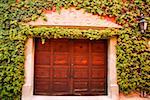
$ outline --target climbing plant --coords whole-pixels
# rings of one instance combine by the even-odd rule
[[[21,97],[21,93],[22,87],[24,83],[24,63],[25,59],[24,52],[26,40],[30,37],[41,37],[44,44],[44,39],[49,38],[47,39],[54,38],[64,38],[79,39],[83,38],[92,40],[95,39],[105,39],[111,36],[116,35],[118,36],[117,55],[117,68],[118,82],[120,91],[125,93],[129,93],[133,91],[138,91],[143,90],[150,94],[150,50],[148,46],[148,40],[150,37],[150,26],[145,34],[143,34],[139,31],[138,22],[138,18],[141,13],[145,15],[148,22],[150,21],[150,0],[21,0],[17,2],[14,0],[1,0],[0,3],[0,96],[2,100],[19,100]],[[116,23],[120,24],[124,28],[118,29],[107,28],[102,30],[94,30],[90,29],[86,30],[75,29],[71,29],[56,27],[36,27],[25,25],[25,23],[36,20],[40,17],[46,21],[46,18],[43,13],[45,10],[49,10],[56,11],[60,13],[62,7],[66,8],[73,7],[77,9],[84,9],[86,12],[103,16],[107,16],[112,17],[116,19]]]

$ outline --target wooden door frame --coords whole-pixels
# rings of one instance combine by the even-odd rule
[[[113,100],[119,100],[119,92],[117,82],[116,62],[116,51],[117,37],[110,37],[112,38],[108,39],[108,49],[107,56],[108,54],[107,61],[107,74],[108,94],[107,96],[89,96],[91,97],[85,96],[52,96],[41,96],[33,95],[34,81],[34,48],[35,50],[34,40],[33,38],[29,38],[26,43],[25,48],[25,84],[23,85],[22,94],[22,100],[50,100],[48,99],[53,100],[74,100],[78,99],[81,100],[85,100],[90,98],[90,100],[97,100],[95,99],[104,100],[108,100],[106,99]]]

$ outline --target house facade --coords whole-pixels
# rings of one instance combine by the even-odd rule
[[[150,98],[145,93],[149,94],[149,84],[147,80],[149,79],[149,68],[150,64],[149,61],[150,41],[149,28],[146,30],[140,29],[139,23],[144,26],[143,22],[149,21],[149,17],[145,20],[144,16],[149,16],[148,9],[149,1],[137,1],[133,0],[129,1],[125,0],[121,1],[120,0],[110,1],[86,0],[82,2],[79,0],[68,0],[64,1],[46,0],[41,1],[35,0],[27,1],[13,0],[10,5],[8,2],[0,1],[0,22],[2,23],[0,26],[0,72],[0,99],[25,100],[77,100],[75,99],[84,100],[127,100],[131,98],[121,93],[131,93],[132,100],[146,100]],[[140,92],[149,98],[140,98]]]
[[[29,99],[33,100],[37,100],[37,98],[47,100],[51,99],[52,100],[70,100],[70,95],[73,100],[77,99],[83,100],[87,99],[92,100],[107,100],[105,99],[118,100],[119,98],[119,92],[117,83],[116,64],[116,52],[117,36],[113,36],[108,39],[95,40],[75,39],[47,39],[44,45],[38,38],[29,38],[26,44],[25,53],[25,83],[23,86],[22,99],[25,100]],[[104,28],[121,28],[121,26],[116,24],[111,18],[107,18],[100,19],[99,15],[94,15],[86,13],[82,10],[75,10],[74,8],[66,9],[61,10],[60,15],[58,12],[46,11],[45,15],[47,16],[48,21],[44,21],[40,19],[34,22],[29,22],[28,24],[32,25],[37,27],[38,26],[42,27],[42,25],[50,27],[53,26],[69,27],[73,27],[81,29],[93,29],[95,28],[100,30]]]

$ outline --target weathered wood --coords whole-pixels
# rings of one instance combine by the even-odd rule
[[[35,81],[34,94],[47,95],[99,95],[106,94],[107,86],[106,82],[107,78],[107,60],[107,45],[106,40],[82,40],[84,39],[79,40],[59,39],[53,39],[47,40],[45,44],[41,45],[41,41],[37,38],[35,41],[36,50],[35,48]]]

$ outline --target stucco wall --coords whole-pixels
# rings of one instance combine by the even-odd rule
[[[123,27],[119,25],[115,23],[115,22],[114,18],[104,17],[96,15],[93,15],[90,13],[85,12],[83,9],[79,10],[76,10],[76,9],[72,7],[73,8],[64,9],[62,8],[60,12],[60,13],[55,12],[57,11],[46,10],[44,15],[46,16],[47,20],[48,21],[43,21],[40,17],[38,20],[30,22],[27,24],[34,25],[43,25],[60,26],[85,26],[100,27],[98,28],[104,27],[119,28]]]

